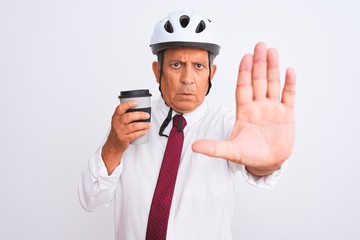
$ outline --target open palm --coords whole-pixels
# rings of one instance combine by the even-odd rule
[[[295,99],[295,87],[296,79],[294,70],[287,68],[284,87],[280,97],[280,79],[279,58],[276,50],[271,48],[268,50],[265,43],[259,43],[255,46],[254,55],[248,54],[243,57],[240,64],[236,90],[236,121],[231,135],[228,140],[224,141],[209,140],[207,139],[196,141],[193,145],[193,151],[215,157],[219,157],[245,165],[248,169],[252,169],[257,173],[267,173],[272,171],[279,167],[291,154],[294,142],[295,128],[294,103]]]

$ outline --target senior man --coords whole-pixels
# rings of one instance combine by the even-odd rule
[[[287,68],[284,87],[281,94],[279,62],[277,51],[273,48],[268,49],[265,43],[256,44],[254,53],[245,55],[241,60],[236,88],[236,111],[229,111],[206,100],[206,96],[210,90],[212,80],[217,68],[213,63],[220,50],[211,20],[196,12],[186,11],[177,11],[170,14],[156,24],[150,44],[153,53],[158,57],[151,65],[162,96],[152,103],[151,123],[138,121],[148,119],[150,114],[143,112],[126,112],[138,104],[133,101],[128,101],[117,106],[112,118],[111,129],[105,142],[90,160],[88,167],[84,170],[79,186],[79,197],[84,208],[89,211],[94,211],[115,201],[115,234],[117,240],[131,239],[197,239],[231,239],[231,224],[234,208],[234,181],[236,172],[242,172],[249,183],[260,187],[271,188],[283,171],[281,167],[291,154],[294,142],[295,128],[294,106],[295,94],[295,71]],[[149,142],[141,145],[133,145],[129,143],[147,133],[149,134]]]

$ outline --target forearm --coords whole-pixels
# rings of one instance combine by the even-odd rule
[[[122,151],[120,151],[113,147],[109,141],[106,141],[102,148],[101,155],[102,158],[106,167],[109,177],[121,162],[121,159],[124,152]]]
[[[110,188],[102,189],[101,184],[98,180],[95,180],[90,172],[85,170],[82,175],[80,180],[78,189],[79,199],[82,206],[86,211],[95,211],[104,207],[105,207],[113,200],[115,192],[116,187]]]
[[[89,164],[84,170],[82,174],[80,179],[78,191],[79,195],[79,199],[84,209],[88,211],[94,211],[107,205],[113,200],[121,172],[121,168],[120,166],[109,176],[103,160],[101,156],[101,147],[94,156],[89,160]]]

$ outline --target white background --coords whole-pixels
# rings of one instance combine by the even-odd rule
[[[117,104],[119,91],[138,88],[149,88],[156,98],[159,94],[151,69],[152,56],[148,44],[155,23],[171,11],[185,8],[200,9],[221,25],[222,51],[216,61],[218,69],[209,98],[225,105],[235,106],[235,86],[238,65],[242,56],[253,49],[256,42],[265,41],[269,47],[276,47],[280,52],[282,77],[287,66],[295,68],[298,78],[296,145],[285,174],[273,191],[260,190],[246,184],[241,176],[238,177],[233,232],[234,240],[271,239],[297,240],[310,239],[360,239],[360,158],[359,129],[360,49],[360,8],[356,1],[287,1],[283,0],[225,1],[159,1],[124,1],[56,0],[52,1],[0,0],[0,234],[0,239],[50,239],[54,240],[73,239],[113,239],[114,225],[112,206],[94,213],[87,213],[80,206],[77,196],[77,185],[82,170],[105,136],[112,113]]]

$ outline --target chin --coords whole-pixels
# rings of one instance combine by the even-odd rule
[[[194,111],[199,105],[200,104],[196,104],[190,103],[192,104],[188,104],[184,103],[186,104],[181,104],[173,105],[172,107],[176,112],[183,113],[189,113]]]

